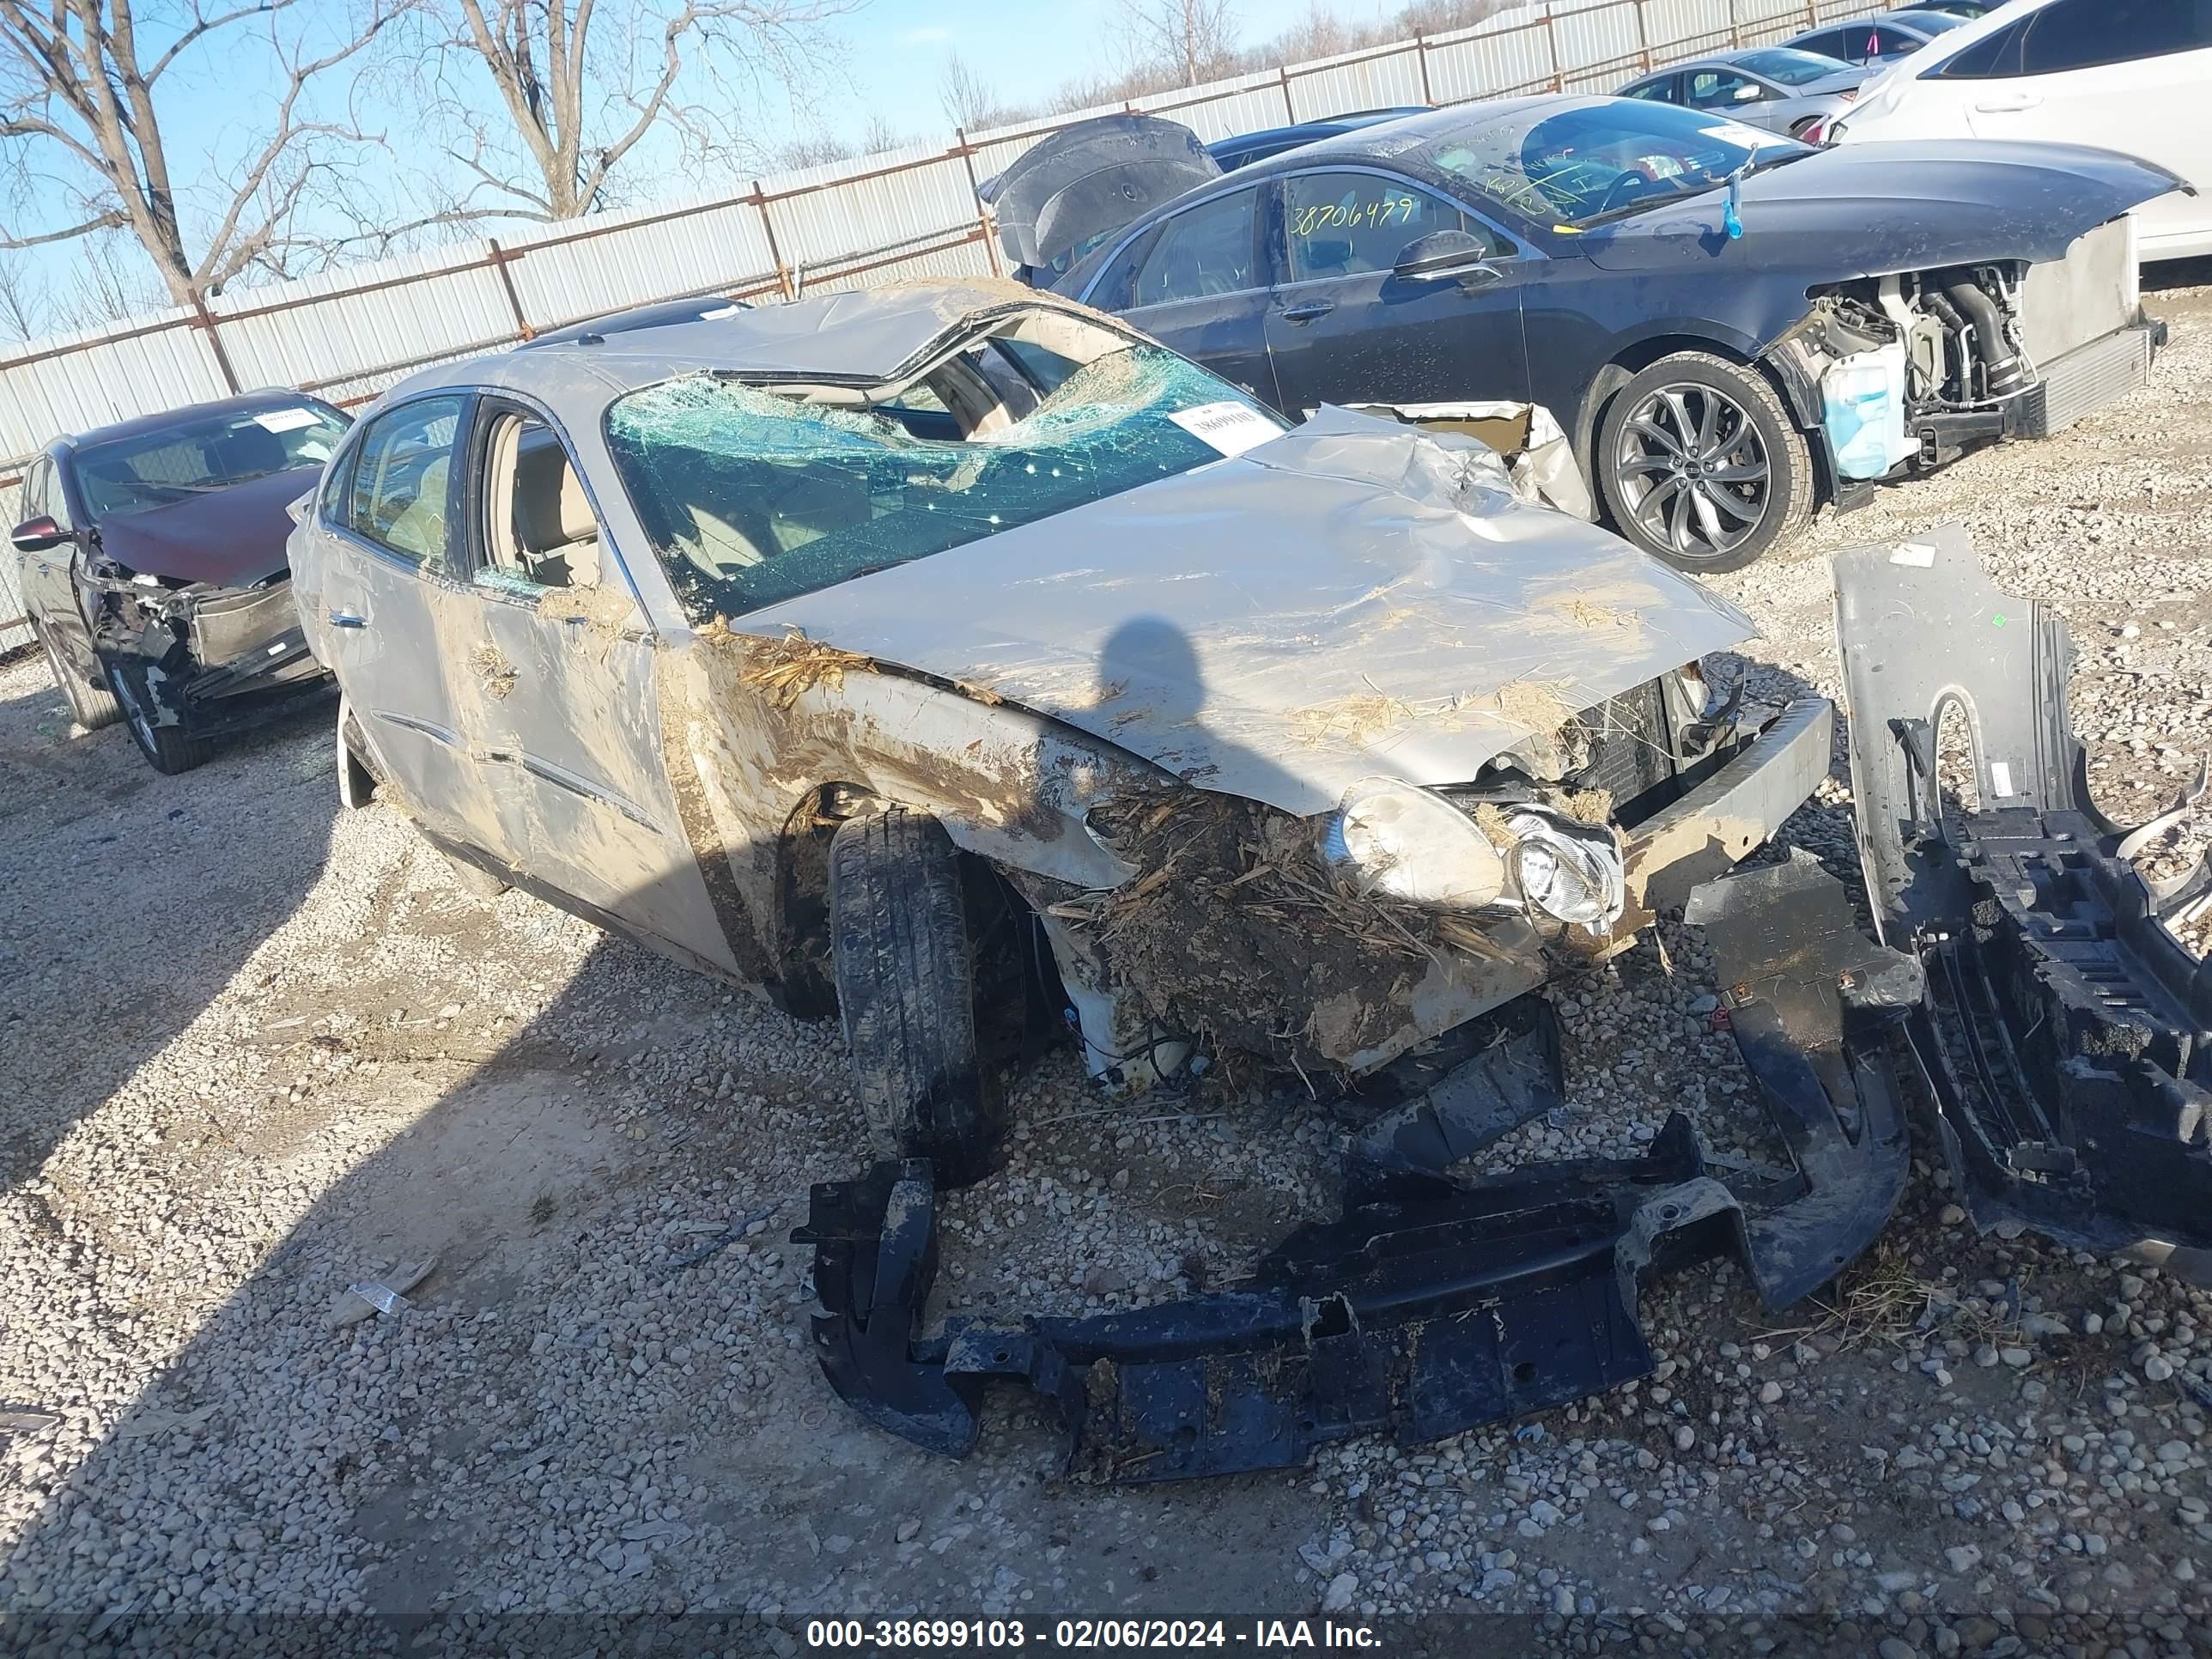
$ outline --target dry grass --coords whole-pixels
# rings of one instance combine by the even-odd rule
[[[726,639],[744,639],[748,647],[747,660],[738,674],[738,683],[764,691],[775,707],[787,711],[805,692],[819,684],[839,689],[847,672],[872,672],[875,665],[871,658],[810,639],[800,630],[792,628],[781,640],[763,641],[733,634],[720,618],[703,635],[714,643]]]
[[[1962,1340],[1972,1343],[1999,1343],[2016,1330],[2013,1322],[1966,1305],[1955,1287],[1916,1276],[1900,1256],[1881,1247],[1843,1274],[1826,1296],[1810,1298],[1807,1304],[1818,1316],[1806,1324],[1760,1334],[1760,1340],[1775,1342],[1822,1337],[1845,1349],[1905,1346],[1915,1336],[1933,1340]]]

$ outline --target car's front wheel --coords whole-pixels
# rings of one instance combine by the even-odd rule
[[[943,1185],[965,1184],[987,1174],[1006,1128],[1003,1081],[984,1056],[979,1037],[975,952],[960,857],[941,826],[931,817],[894,808],[841,824],[830,848],[830,909],[834,970],[840,1010],[859,1097],[878,1149],[891,1157],[930,1158]]]
[[[164,775],[174,775],[197,768],[212,756],[214,746],[210,739],[191,736],[179,726],[159,724],[155,718],[155,706],[145,669],[135,665],[109,663],[106,670],[109,685],[134,740],[149,764]]]
[[[45,654],[57,682],[67,699],[76,723],[87,732],[102,728],[122,718],[122,709],[110,690],[89,684],[69,663],[35,616],[28,619],[33,633]]]
[[[1738,570],[1798,532],[1812,513],[1814,491],[1810,453],[1772,387],[1754,370],[1704,352],[1679,352],[1660,359],[1635,375],[1612,400],[1601,423],[1595,460],[1599,485],[1615,528],[1642,549],[1692,574]]]

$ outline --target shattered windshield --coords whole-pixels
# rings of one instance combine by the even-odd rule
[[[1663,198],[1712,188],[1756,157],[1759,167],[1784,156],[1811,153],[1797,142],[1707,112],[1633,100],[1609,100],[1549,114],[1534,122],[1498,121],[1473,131],[1446,134],[1431,142],[1425,155],[1428,162],[1534,222],[1575,226]]]
[[[137,514],[217,492],[252,479],[328,461],[344,434],[347,418],[326,406],[307,404],[264,409],[185,422],[162,429],[77,450],[72,463],[76,485],[88,513],[95,518]]]
[[[947,376],[904,389],[879,409],[827,406],[706,374],[666,382],[618,398],[606,416],[610,446],[632,502],[688,613],[696,622],[742,614],[1000,532],[1222,458],[1272,436],[1286,424],[1211,374],[1164,348],[1116,341],[1115,349],[1079,364],[1018,342],[994,341],[957,359]]]

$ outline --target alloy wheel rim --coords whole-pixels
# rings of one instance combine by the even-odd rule
[[[1771,459],[1757,428],[1741,403],[1716,388],[1696,383],[1681,383],[1656,388],[1637,404],[1622,427],[1614,469],[1631,516],[1649,541],[1692,560],[1713,560],[1733,552],[1759,531],[1771,504]]]
[[[128,674],[119,669],[111,671],[109,678],[118,700],[132,730],[149,753],[159,748],[153,724],[131,684]]]

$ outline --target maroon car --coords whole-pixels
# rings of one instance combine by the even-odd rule
[[[81,726],[92,729],[123,718],[149,762],[164,775],[184,772],[207,759],[214,740],[323,685],[326,677],[307,651],[291,598],[285,541],[293,524],[286,507],[310,489],[345,432],[349,416],[301,392],[270,389],[55,439],[24,474],[21,521],[11,535],[21,562],[21,591],[30,623]]]

